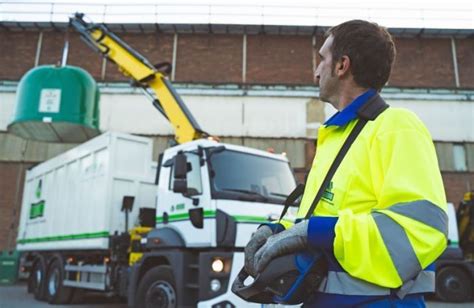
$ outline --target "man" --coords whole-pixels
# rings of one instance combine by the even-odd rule
[[[270,260],[278,256],[315,248],[323,251],[328,259],[328,275],[312,298],[305,301],[305,306],[330,307],[356,306],[361,307],[397,306],[424,307],[423,293],[434,291],[435,277],[432,263],[441,255],[447,245],[447,220],[445,195],[434,146],[429,133],[417,116],[406,110],[390,107],[383,112],[373,121],[369,121],[355,140],[333,177],[311,217],[292,226],[287,223],[260,226],[245,249],[246,270],[254,276],[263,270]],[[389,78],[395,54],[394,44],[389,32],[376,24],[358,20],[352,20],[331,28],[319,53],[321,60],[315,72],[315,82],[319,83],[321,100],[329,102],[339,111],[319,129],[316,154],[306,184],[298,215],[304,218],[334,158],[358,120],[356,111],[368,101],[376,97]]]

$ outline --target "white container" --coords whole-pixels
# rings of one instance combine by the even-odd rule
[[[109,248],[109,235],[125,231],[125,213],[121,211],[123,196],[135,196],[133,209],[129,216],[129,229],[138,223],[139,207],[154,208],[156,188],[154,184],[156,167],[152,160],[152,139],[125,134],[109,132],[97,137],[62,154],[38,165],[27,172],[25,181],[19,230],[17,242],[17,249],[22,251],[43,250],[84,250]]]

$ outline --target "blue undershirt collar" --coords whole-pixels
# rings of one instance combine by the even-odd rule
[[[357,110],[378,92],[374,89],[369,89],[355,99],[347,106],[341,111],[340,111],[335,114],[324,123],[325,126],[343,126],[356,118],[357,118]]]

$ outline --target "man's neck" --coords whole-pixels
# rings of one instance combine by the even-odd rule
[[[335,107],[338,111],[341,111],[350,104],[359,96],[369,90],[368,88],[355,87],[351,87],[341,91],[339,97],[337,101],[337,105],[333,107]]]

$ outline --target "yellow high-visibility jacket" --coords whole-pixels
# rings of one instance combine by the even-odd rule
[[[310,244],[330,250],[343,272],[330,268],[326,284],[320,287],[320,291],[335,294],[364,295],[378,295],[389,294],[390,289],[400,288],[409,293],[429,292],[434,290],[434,271],[427,275],[424,270],[440,256],[447,244],[447,209],[444,189],[433,142],[428,131],[416,115],[407,110],[391,107],[386,110],[374,121],[368,122],[349,150],[336,172],[329,186],[317,206],[308,228],[308,240]],[[317,151],[306,184],[304,193],[297,217],[304,218],[330,166],[339,150],[358,120],[355,116],[344,125],[325,125],[320,127],[317,142]],[[282,221],[286,228],[290,227],[289,223]]]

